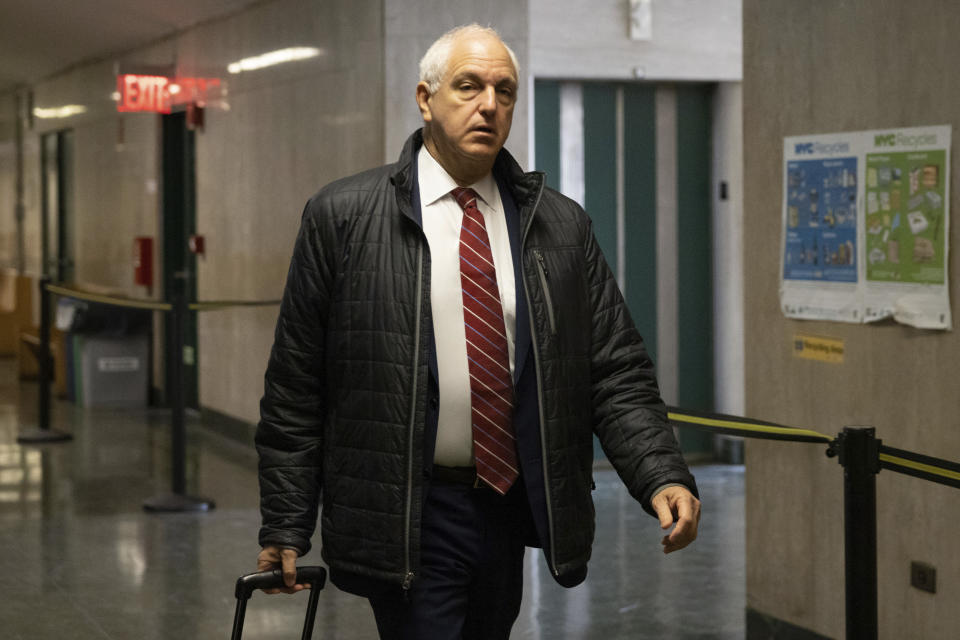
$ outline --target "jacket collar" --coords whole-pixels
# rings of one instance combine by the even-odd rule
[[[507,185],[518,207],[522,210],[533,204],[542,186],[544,174],[540,172],[524,172],[510,153],[505,149],[501,149],[494,163],[493,174]],[[421,127],[411,134],[406,141],[391,177],[391,182],[396,186],[401,207],[405,214],[410,215],[409,206],[414,186],[416,155],[423,143],[423,131]]]

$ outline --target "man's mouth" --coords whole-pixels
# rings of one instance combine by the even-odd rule
[[[472,131],[490,135],[494,135],[495,131],[493,128],[485,125],[481,125],[473,128]]]

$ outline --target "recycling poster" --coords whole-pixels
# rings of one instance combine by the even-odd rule
[[[787,137],[784,141],[784,181],[780,302],[786,317],[860,323],[890,318],[905,324],[928,329],[951,329],[948,281],[949,193],[951,126],[936,126]]]

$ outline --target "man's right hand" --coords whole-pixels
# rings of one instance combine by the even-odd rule
[[[272,546],[267,546],[262,549],[257,558],[257,571],[270,571],[278,568],[282,569],[283,579],[285,584],[284,588],[264,590],[267,594],[286,593],[294,593],[309,587],[304,584],[296,584],[296,562],[298,555],[296,550],[288,548],[283,548]]]

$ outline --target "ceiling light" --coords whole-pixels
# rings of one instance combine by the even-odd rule
[[[46,108],[37,107],[33,109],[33,116],[40,119],[58,119],[67,118],[76,115],[82,114],[87,112],[87,107],[80,105],[63,105],[65,106]]]
[[[324,54],[323,50],[313,47],[292,47],[266,53],[256,56],[245,58],[228,65],[227,69],[232,74],[255,70],[283,63],[311,58]]]

